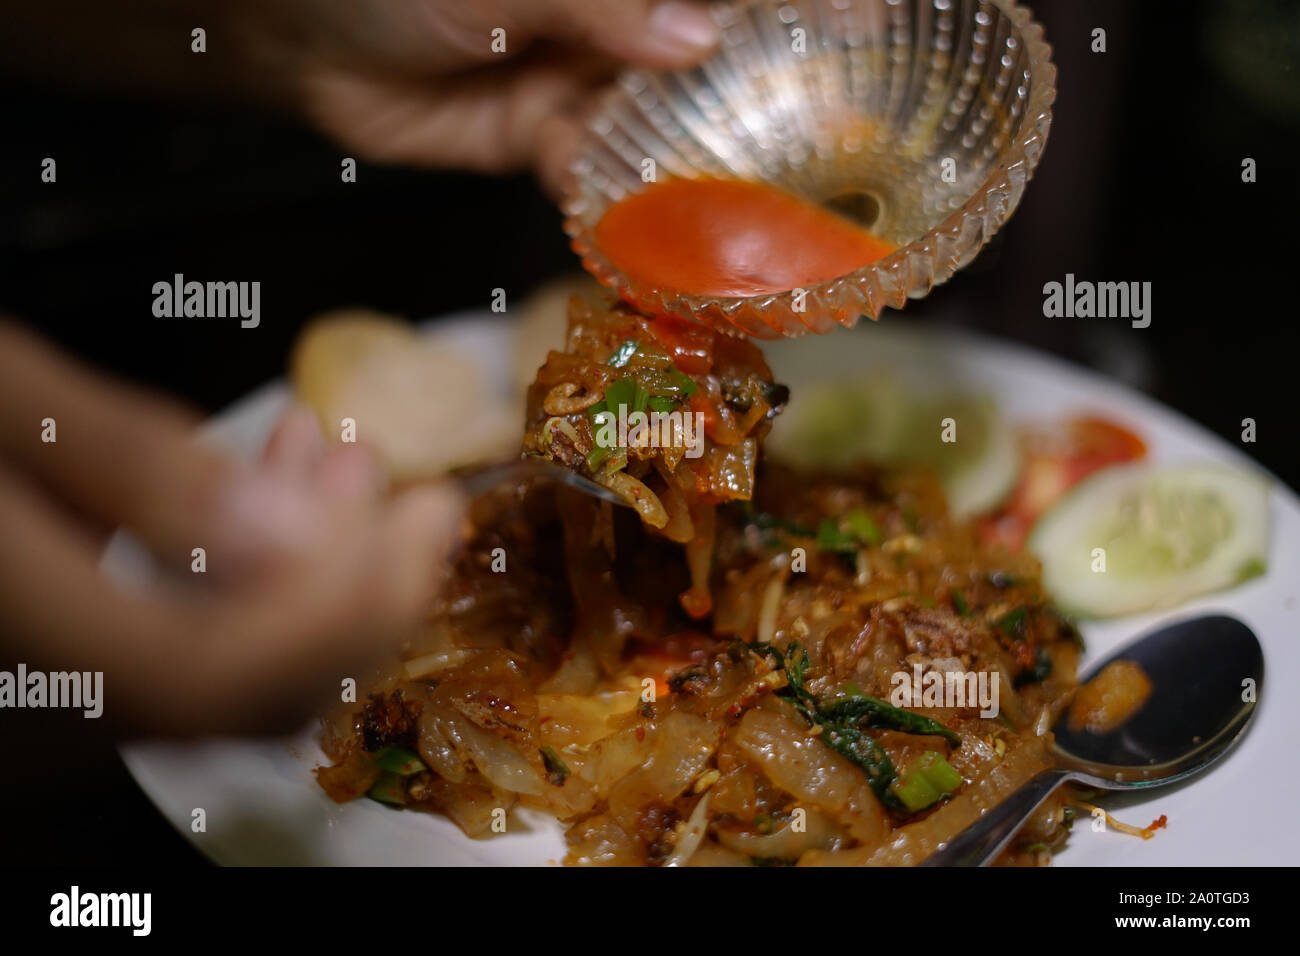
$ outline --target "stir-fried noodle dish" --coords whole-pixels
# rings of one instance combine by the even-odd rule
[[[529,807],[556,816],[566,828],[569,863],[630,865],[915,864],[1051,762],[1049,729],[1071,698],[1080,648],[1076,631],[1051,608],[1033,557],[1004,550],[948,515],[938,481],[924,470],[882,470],[865,461],[852,473],[803,471],[762,461],[760,442],[787,399],[754,344],[694,326],[574,299],[564,351],[551,351],[528,396],[524,452],[553,460],[612,489],[633,506],[625,509],[541,479],[499,489],[471,503],[472,532],[426,625],[401,656],[326,721],[319,784],[338,802],[364,796],[449,817],[471,838],[492,838],[503,811]],[[1032,863],[1066,839],[1070,794],[1062,790],[1023,828],[1000,862]]]

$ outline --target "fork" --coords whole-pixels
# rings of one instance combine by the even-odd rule
[[[632,507],[625,499],[603,486],[547,459],[533,456],[524,456],[517,460],[478,468],[453,470],[452,475],[466,495],[471,498],[485,493],[501,483],[533,477],[545,478],[568,486],[600,500],[627,507]]]

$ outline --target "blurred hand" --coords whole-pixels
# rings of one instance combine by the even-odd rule
[[[293,409],[281,422],[258,465],[243,464],[196,442],[192,419],[159,399],[94,375],[9,323],[0,322],[0,566],[3,658],[45,670],[104,671],[105,715],[138,729],[177,734],[287,729],[363,667],[410,633],[436,592],[460,528],[461,502],[452,490],[430,485],[395,496],[383,495],[381,472],[361,446],[327,447],[314,417],[304,409]],[[101,529],[125,525],[191,585],[131,593],[112,584],[98,568]],[[206,573],[191,572],[192,549],[205,549]],[[43,419],[54,419],[56,442],[42,442]]]
[[[656,69],[693,66],[718,42],[717,29],[701,5],[693,0],[223,0],[134,0],[129,10],[96,0],[0,0],[0,73],[13,71],[95,90],[143,90],[162,97],[244,98],[297,112],[356,156],[378,161],[496,173],[535,168],[548,189],[557,193],[581,130],[579,114],[593,92],[625,62]],[[192,51],[191,31],[205,30],[205,52]]]
[[[0,0],[0,74],[12,72],[98,91],[143,90],[160,97],[245,98],[299,113],[356,155],[376,161],[500,173],[534,167],[550,192],[558,193],[581,130],[579,115],[590,94],[625,62],[649,68],[684,68],[698,63],[718,42],[718,29],[697,0],[191,0],[134,0],[129,9],[96,0]],[[205,30],[205,51],[193,52],[191,34],[196,27]],[[495,30],[504,30],[504,52],[492,49]]]
[[[651,68],[683,68],[697,63],[717,42],[717,29],[702,7],[683,0],[368,0],[323,4],[309,0],[257,0],[236,5],[234,17],[270,71],[287,62],[294,70],[285,77],[303,113],[342,144],[373,160],[501,172],[536,166],[545,186],[557,192],[581,130],[577,112],[597,85],[611,78],[620,60]],[[505,52],[493,52],[493,30],[504,30]]]

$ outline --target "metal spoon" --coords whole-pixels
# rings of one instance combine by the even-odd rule
[[[465,494],[471,498],[484,493],[501,483],[520,480],[531,477],[541,477],[567,485],[596,498],[617,505],[631,507],[629,502],[611,490],[582,476],[570,469],[540,457],[526,456],[519,459],[499,464],[456,470],[452,474]]]
[[[1152,681],[1153,691],[1145,705],[1123,725],[1105,736],[1070,730],[1064,717],[1054,726],[1056,767],[1041,772],[924,861],[925,866],[975,866],[988,864],[1047,797],[1067,780],[1110,791],[1149,789],[1181,781],[1211,766],[1240,739],[1252,717],[1264,672],[1263,654],[1256,636],[1242,622],[1227,616],[1205,616],[1161,627],[1092,669],[1085,682],[1113,660],[1135,660]],[[1249,702],[1243,701],[1245,679],[1253,679],[1255,692]]]

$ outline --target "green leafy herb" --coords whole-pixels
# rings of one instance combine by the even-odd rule
[[[951,597],[954,608],[961,618],[969,618],[971,615],[968,603],[959,591],[953,590],[951,593]]]
[[[610,367],[621,368],[625,366],[633,355],[639,350],[639,344],[634,340],[629,339],[624,341],[609,358],[606,363]]]
[[[994,622],[996,627],[1009,637],[1023,638],[1027,611],[1025,607],[1018,607],[999,618]]]
[[[669,371],[669,378],[677,387],[686,398],[691,397],[698,389],[698,385],[691,378],[675,368]]]
[[[638,412],[645,412],[652,395],[631,378],[623,378],[610,383],[606,388],[603,401],[604,409],[617,415],[621,412],[625,416]]]
[[[820,713],[832,720],[850,720],[859,725],[865,725],[873,729],[886,729],[921,735],[939,735],[957,748],[962,742],[959,736],[934,720],[901,708],[895,707],[880,699],[860,694],[835,699],[820,708]]]
[[[863,770],[872,789],[887,807],[898,809],[899,801],[893,797],[888,788],[896,777],[896,771],[887,754],[875,739],[849,724],[834,725],[820,719],[823,729],[821,739],[833,749]]]
[[[747,650],[774,659],[776,666],[786,673],[787,685],[780,692],[810,724],[822,728],[820,740],[863,770],[871,787],[885,805],[893,809],[907,809],[901,797],[891,791],[890,786],[898,777],[889,757],[876,740],[862,730],[863,724],[872,729],[893,729],[911,733],[941,736],[960,747],[960,737],[937,722],[865,695],[844,696],[822,707],[805,685],[809,659],[807,653],[797,642],[792,642],[785,654],[769,643],[743,644]]]
[[[569,769],[551,745],[545,745],[539,750],[548,776],[548,780],[552,785],[562,786],[570,773]]]
[[[818,527],[816,535],[816,546],[821,551],[845,554],[851,554],[856,552],[860,545],[856,538],[845,532],[841,531],[831,519],[823,519]]]
[[[768,512],[756,511],[750,501],[731,502],[730,507],[737,510],[747,526],[755,528],[762,532],[763,546],[768,548],[781,547],[788,538],[815,538],[816,529],[779,517]]]
[[[821,714],[815,698],[804,686],[809,655],[794,641],[785,655],[769,643],[747,645],[756,652],[776,658],[778,668],[786,671],[787,687],[779,691],[810,724],[822,728],[820,740],[863,770],[872,789],[886,806],[896,809],[904,809],[901,801],[888,788],[896,777],[896,772],[887,754],[874,739],[861,731],[850,720],[837,721]]]
[[[604,467],[615,449],[600,442],[599,435],[601,426],[612,422],[612,418],[621,412],[625,416],[635,412],[644,412],[654,398],[631,378],[621,378],[607,385],[603,400],[592,405],[587,410],[596,444],[586,457],[587,466],[593,473]],[[623,467],[616,459],[608,462],[608,469],[616,471]]]
[[[624,415],[634,411],[644,411],[649,395],[632,378],[623,378],[610,383],[605,390],[604,401],[607,408],[617,414],[620,408],[626,408]]]
[[[865,510],[855,509],[845,514],[844,523],[847,531],[865,544],[878,545],[882,539],[881,531],[874,520]]]
[[[845,514],[839,523],[829,518],[823,520],[818,526],[816,542],[819,550],[843,554],[852,554],[858,551],[862,545],[878,545],[882,539],[880,529],[870,515],[862,509],[855,509]]]
[[[817,533],[815,529],[799,523],[784,519],[767,512],[754,512],[750,511],[749,523],[763,530],[776,530],[800,537],[814,537]]]

